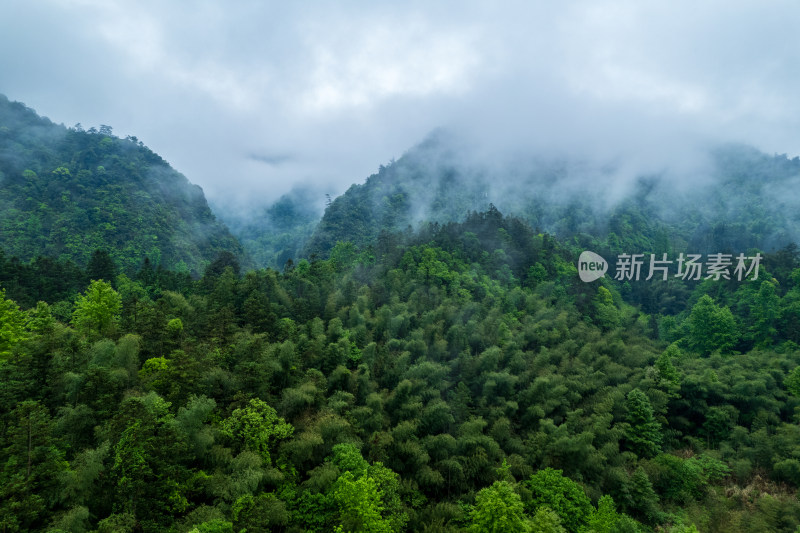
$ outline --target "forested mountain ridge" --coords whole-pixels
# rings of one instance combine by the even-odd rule
[[[0,94],[0,247],[8,254],[27,261],[40,255],[68,259],[85,266],[94,250],[105,249],[123,270],[138,269],[146,256],[155,265],[198,273],[223,250],[242,256],[241,246],[211,212],[200,187],[192,184],[134,137],[123,139],[114,136],[110,127],[91,128],[85,132],[81,127],[69,128],[54,124],[18,102],[11,102]]]
[[[325,254],[339,241],[349,241],[361,246],[372,244],[382,230],[402,231],[409,227],[416,230],[421,223],[463,221],[469,211],[485,211],[491,203],[506,214],[519,216],[535,228],[547,231],[563,240],[577,238],[581,243],[618,252],[652,252],[672,250],[707,253],[758,248],[771,251],[800,240],[800,196],[796,192],[800,183],[800,159],[778,155],[770,156],[748,146],[730,144],[709,147],[692,156],[698,160],[683,170],[638,171],[627,161],[597,162],[576,157],[528,156],[497,162],[472,153],[460,143],[457,134],[439,130],[361,184],[355,184],[329,206],[305,247],[306,254]]]

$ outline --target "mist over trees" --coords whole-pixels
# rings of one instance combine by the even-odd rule
[[[402,231],[409,227],[416,230],[424,222],[463,221],[469,211],[485,211],[492,204],[504,213],[518,216],[537,229],[547,231],[561,239],[576,239],[596,248],[618,253],[673,251],[697,253],[740,251],[756,248],[773,251],[800,240],[800,225],[793,215],[800,207],[796,186],[800,170],[800,159],[779,155],[769,156],[747,146],[733,145],[712,146],[693,155],[693,161],[680,161],[674,168],[588,158],[584,156],[522,155],[484,153],[470,148],[457,133],[437,129],[430,137],[387,166],[383,166],[362,184],[353,185],[328,208],[305,247],[305,254],[326,254],[340,239],[362,246],[374,242],[381,230]]]
[[[239,240],[246,255],[257,267],[282,269],[288,260],[301,257],[306,243],[320,220],[324,208],[321,201],[324,193],[318,188],[299,186],[266,207],[260,204],[255,207],[242,207],[220,206],[216,208],[216,212]],[[325,194],[329,204],[331,195]]]
[[[95,131],[55,126],[20,105],[0,101],[3,227],[12,230],[0,249],[0,523],[4,531],[94,532],[337,531],[795,532],[800,526],[800,432],[800,254],[795,244],[792,188],[800,162],[730,146],[713,151],[710,181],[695,180],[696,190],[662,176],[638,179],[619,198],[581,177],[614,176],[614,170],[569,163],[540,163],[499,194],[497,175],[444,154],[440,141],[429,140],[330,203],[318,224],[315,193],[297,190],[233,230],[249,238],[250,257],[215,219],[200,192],[135,139],[117,139],[107,125]],[[740,252],[763,255],[758,278],[622,280],[609,275],[587,284],[578,279],[577,256],[588,248],[609,259],[620,253]],[[54,238],[62,225],[81,238],[65,243]],[[284,263],[278,268],[251,268],[257,264]]]
[[[146,256],[157,266],[199,274],[220,251],[227,250],[242,256],[241,245],[216,218],[209,208],[202,191],[132,136],[124,139],[113,136],[111,127],[106,125],[85,130],[79,124],[72,128],[56,125],[17,102],[11,102],[0,94],[0,245],[5,252],[25,260],[40,256],[67,259],[85,266],[94,250],[105,250],[122,269],[136,269]]]

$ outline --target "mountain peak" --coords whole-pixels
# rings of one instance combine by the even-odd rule
[[[0,246],[9,254],[28,260],[40,255],[72,259],[79,264],[85,264],[95,249],[107,249],[122,268],[137,268],[146,257],[156,264],[198,273],[223,250],[242,256],[242,249],[238,242],[213,214],[200,187],[191,183],[159,156],[133,137],[123,139],[113,135],[109,125],[85,130],[78,124],[74,129],[55,124],[19,102],[12,102],[0,94]]]

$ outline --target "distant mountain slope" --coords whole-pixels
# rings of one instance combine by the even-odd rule
[[[470,210],[483,211],[489,206],[488,191],[482,175],[469,172],[458,164],[454,154],[438,136],[433,136],[411,150],[397,161],[387,166],[381,166],[379,172],[369,177],[364,184],[355,184],[331,203],[304,249],[308,255],[316,253],[324,255],[339,241],[349,241],[360,246],[373,242],[382,230],[402,231],[421,222],[462,221]]]
[[[257,268],[283,269],[289,259],[295,260],[302,255],[306,243],[322,217],[322,208],[320,200],[324,197],[322,192],[307,186],[300,186],[292,189],[272,204],[253,213],[240,209],[215,205],[214,210],[241,243],[248,257]]]
[[[72,259],[79,264],[85,264],[95,249],[106,249],[121,268],[138,268],[145,257],[166,267],[198,272],[221,251],[229,251],[240,257],[243,250],[238,242],[211,212],[201,188],[192,184],[160,157],[132,137],[123,139],[113,136],[109,127],[84,131],[79,127],[69,129],[39,116],[31,109],[0,95],[0,246],[6,253],[26,260],[41,255]]]
[[[459,145],[455,135],[440,131],[359,185],[354,185],[330,205],[305,247],[305,254],[325,254],[340,240],[362,245],[373,243],[382,230],[401,231],[425,221],[442,222],[463,220],[470,211],[485,211],[491,203],[503,213],[522,217],[535,227],[558,236],[620,252],[647,252],[689,249],[701,253],[752,248],[776,249],[798,240],[800,228],[800,160],[782,155],[769,156],[748,146],[730,145],[704,150],[693,165],[687,165],[677,153],[674,159],[684,167],[679,174],[667,169],[655,173],[638,171],[628,161],[596,162],[531,156],[499,161],[477,155]]]

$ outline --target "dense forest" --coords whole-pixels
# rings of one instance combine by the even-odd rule
[[[675,315],[647,315],[624,302],[613,283],[583,284],[575,277],[574,254],[551,237],[493,210],[413,235],[384,233],[373,247],[361,250],[345,242],[334,247],[330,259],[288,265],[284,271],[258,270],[242,273],[232,255],[223,255],[198,278],[145,265],[134,275],[117,274],[113,260],[96,253],[91,274],[54,261],[52,285],[71,271],[73,286],[86,285],[73,299],[54,301],[64,291],[42,284],[41,264],[3,260],[0,280],[27,308],[17,307],[8,289],[2,300],[2,391],[2,524],[5,531],[651,531],[793,531],[799,525],[800,437],[795,411],[800,404],[800,328],[800,263],[793,249],[766,256],[760,279],[728,292],[704,281],[693,290],[686,309]],[[53,301],[32,303],[41,294],[52,294]]]
[[[396,161],[330,204],[318,225],[304,195],[289,194],[264,212],[272,232],[261,238],[256,226],[241,226],[257,264],[283,263],[280,268],[251,268],[251,259],[209,210],[201,193],[135,139],[118,139],[109,132],[54,126],[20,104],[1,102],[0,159],[3,237],[0,255],[0,530],[4,532],[427,532],[800,532],[800,263],[790,196],[769,200],[798,175],[799,162],[731,146],[716,153],[726,164],[714,209],[665,212],[654,182],[639,181],[632,196],[605,211],[533,197],[524,214],[504,214],[480,188],[441,187],[439,216],[420,215],[407,191],[420,190],[424,177],[401,169],[412,159]],[[578,279],[578,255],[588,248],[610,260],[620,253],[761,253],[760,270],[744,279],[616,280],[613,272],[589,284]],[[62,225],[77,233],[74,248],[56,238]],[[380,196],[365,193],[390,181],[399,193]],[[449,189],[476,201],[474,206],[446,199]],[[382,201],[365,211],[365,197]],[[28,136],[39,120],[42,135]]]

